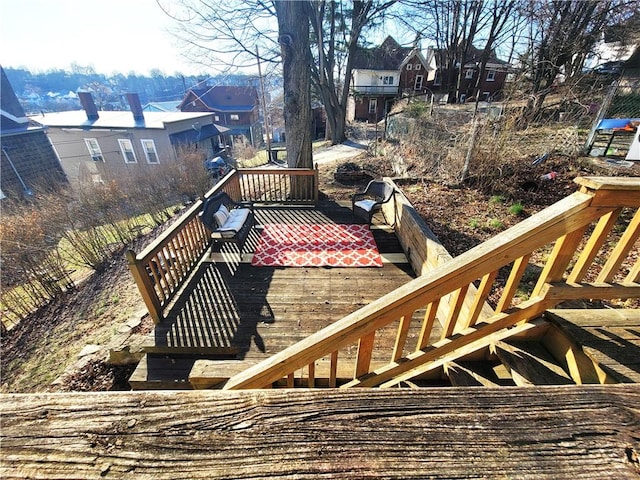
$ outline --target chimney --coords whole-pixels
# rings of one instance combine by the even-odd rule
[[[97,120],[99,117],[97,108],[95,104],[91,92],[78,92],[78,96],[82,106],[86,113],[88,120]]]
[[[138,121],[144,121],[144,116],[141,104],[139,99],[139,95],[136,93],[127,93],[126,96],[135,120]]]

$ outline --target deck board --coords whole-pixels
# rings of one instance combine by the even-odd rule
[[[605,386],[563,386],[522,388],[358,389],[316,389],[243,391],[131,392],[0,395],[1,445],[0,478],[60,478],[223,479],[300,478],[345,479],[409,478],[414,479],[488,478],[549,479],[633,479],[639,475],[640,385],[613,385]]]
[[[625,309],[557,309],[547,312],[547,316],[556,323],[581,345],[585,353],[597,362],[611,374],[613,378],[622,383],[640,383],[640,311]]]
[[[384,262],[382,268],[315,268],[253,267],[250,263],[250,253],[244,253],[242,260],[235,244],[226,244],[203,260],[169,311],[164,321],[155,328],[148,350],[166,353],[172,350],[177,354],[205,354],[209,348],[211,355],[232,348],[238,349],[237,360],[250,363],[267,358],[402,285],[415,276],[391,227],[380,223],[382,216],[377,216],[371,229],[381,255],[388,254],[391,261]],[[295,208],[272,207],[256,209],[257,227],[268,223],[351,223],[351,209],[343,204],[323,203],[319,209],[299,207]],[[395,339],[395,331],[389,329],[377,337],[373,361],[374,365],[387,361]],[[157,361],[157,368],[166,368],[166,363],[152,357],[140,365],[131,382],[133,388],[144,388],[144,377]],[[407,348],[415,348],[423,312],[417,311],[408,336]],[[225,368],[233,375],[238,365],[231,367],[227,360],[216,363],[222,371],[215,371],[214,377],[223,376]],[[244,252],[253,252],[260,235],[254,229],[247,242]],[[353,375],[348,361],[340,361],[339,375]],[[358,350],[354,347],[342,349],[341,360],[353,358]],[[319,361],[317,376],[324,376],[328,371],[328,364]]]

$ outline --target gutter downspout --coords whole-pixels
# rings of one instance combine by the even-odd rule
[[[23,188],[23,193],[27,196],[33,196],[34,194],[32,190],[28,188],[28,187],[22,178],[11,159],[7,147],[2,147],[2,151],[5,155],[8,161],[14,172],[21,184]]]

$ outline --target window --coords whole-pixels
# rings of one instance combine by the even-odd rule
[[[421,70],[422,64],[419,63],[415,65],[415,70]]]
[[[238,121],[239,119],[239,115],[237,114],[230,114],[230,120],[233,121]]]
[[[436,70],[433,84],[437,86],[441,85],[442,78],[441,80],[441,74],[440,70]]]
[[[415,79],[414,88],[414,90],[421,90],[423,87],[423,83],[424,79],[423,75],[417,75]]]
[[[133,146],[132,142],[128,139],[118,139],[118,141],[125,163],[137,163],[137,161],[134,150],[133,151]]]
[[[84,140],[93,161],[100,161],[105,162],[99,145],[95,138],[88,138]]]
[[[494,70],[488,70],[486,80],[489,81],[495,81],[495,77],[496,71]]]
[[[406,65],[406,70],[412,70],[413,65],[409,63],[409,64]]]
[[[150,139],[142,139],[141,142],[146,159],[149,164],[159,164],[159,161],[154,141]]]
[[[474,75],[474,70],[472,69],[466,69],[465,72],[465,78],[468,79],[472,79]]]
[[[394,77],[392,76],[383,76],[383,85],[393,85],[394,79]]]
[[[215,122],[219,122],[220,120],[220,116],[218,115],[214,115],[214,120]]]
[[[372,114],[376,113],[377,109],[377,99],[370,99],[369,102],[369,113]]]

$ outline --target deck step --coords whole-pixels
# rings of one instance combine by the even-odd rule
[[[137,367],[128,380],[132,390],[172,390],[191,389],[193,388],[189,381],[189,375],[194,365],[203,355],[185,354],[174,353],[170,355],[159,353],[146,353],[142,358]],[[215,360],[218,361],[229,361],[227,360]]]
[[[404,253],[379,253],[383,263],[396,264],[404,264],[409,262],[409,261]],[[207,262],[222,263],[228,262],[233,259],[233,256],[225,252],[215,252],[208,255],[203,261]],[[250,253],[243,253],[241,257],[236,254],[235,256],[235,260],[240,263],[251,264],[254,255]]]
[[[513,385],[513,381],[505,382],[504,378],[500,378],[496,372],[494,365],[487,361],[468,361],[466,362],[452,362],[444,364],[444,370],[450,381],[453,386],[478,386],[495,387],[507,385]]]
[[[510,373],[516,385],[520,386],[543,385],[562,385],[575,383],[564,369],[559,366],[551,354],[546,350],[542,344],[536,341],[511,341],[499,341],[492,345],[492,350]]]
[[[238,374],[259,362],[259,360],[197,360],[193,365],[188,375],[188,380],[193,389],[206,389],[215,388],[222,385],[232,376]]]
[[[640,383],[640,310],[634,309],[606,309],[559,309],[549,311],[544,315],[557,325],[568,337],[572,338],[586,357],[595,364],[593,373],[587,368],[588,374],[582,383]]]

